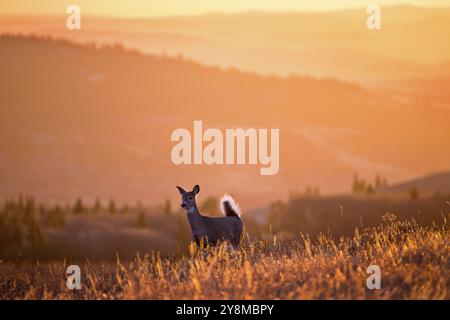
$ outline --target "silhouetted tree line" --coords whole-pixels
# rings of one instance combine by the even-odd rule
[[[407,195],[393,197],[388,195],[376,196],[356,197],[351,195],[319,197],[315,196],[303,195],[296,197],[291,197],[286,201],[278,201],[271,204],[267,217],[267,222],[272,233],[286,239],[295,238],[301,232],[308,234],[313,238],[323,232],[336,238],[353,235],[356,229],[381,225],[383,214],[393,214],[400,220],[414,218],[418,223],[429,225],[435,223],[439,225],[445,223],[445,219],[450,219],[450,195],[436,194],[426,198],[419,198],[417,192],[413,190]]]
[[[103,202],[97,199],[93,202],[85,202],[80,197],[71,203],[50,205],[38,204],[32,197],[20,197],[4,201],[0,209],[0,259],[60,259],[67,258],[67,247],[59,242],[72,238],[82,220],[81,228],[89,228],[92,221],[101,221],[107,223],[107,228],[129,228],[165,236],[177,245],[177,252],[185,253],[191,240],[191,234],[185,212],[177,206],[173,207],[171,201],[167,199],[155,207],[144,207],[139,201],[132,205],[117,205],[113,199]],[[449,196],[438,194],[427,198],[418,196],[418,190],[402,197],[382,196],[320,196],[318,188],[309,187],[303,192],[291,192],[287,201],[278,201],[271,204],[266,215],[256,217],[244,212],[245,236],[251,239],[262,239],[269,235],[275,235],[280,239],[296,239],[301,231],[313,238],[324,233],[336,238],[353,235],[356,229],[380,225],[386,213],[394,214],[401,221],[412,217],[422,224],[442,223],[444,218],[450,219]],[[139,242],[133,233],[114,239],[114,234],[106,234],[106,238],[98,237],[102,248],[108,240],[108,248],[133,256],[135,247]],[[76,249],[80,245],[77,240],[71,242],[74,256],[82,259],[109,258],[114,259],[115,252],[100,253],[95,250],[86,258],[84,249]],[[219,215],[219,200],[210,196],[199,204],[202,212],[209,216]],[[154,249],[150,242],[148,247],[143,246],[146,254]],[[56,240],[48,235],[56,232],[61,237]],[[88,241],[86,245],[90,248],[98,243]]]
[[[387,187],[388,185],[387,179],[383,177],[379,174],[376,175],[374,181],[372,182],[362,179],[356,174],[354,176],[352,188],[352,192],[355,194],[371,194],[375,193],[376,190]]]
[[[20,196],[16,199],[7,199],[0,208],[0,258],[11,257],[19,258],[30,254],[37,257],[44,249],[49,249],[52,245],[45,236],[45,229],[57,229],[64,230],[67,218],[71,215],[75,216],[84,217],[95,216],[99,214],[108,214],[112,215],[121,214],[136,214],[136,227],[150,227],[147,223],[145,208],[138,202],[135,207],[131,207],[125,204],[122,208],[118,209],[113,199],[109,200],[108,205],[103,205],[97,198],[92,206],[87,204],[79,197],[71,205],[70,203],[63,205],[58,204],[52,205],[36,204],[36,201],[31,197],[26,197]],[[171,214],[171,208],[170,201],[166,200],[164,207],[164,214]]]
[[[72,247],[66,248],[66,243],[77,245],[76,241],[71,241],[70,237],[75,237],[79,223],[74,221],[83,221],[80,228],[89,228],[91,221],[103,221],[109,228],[146,230],[167,236],[177,244],[178,252],[182,253],[186,251],[191,240],[191,232],[184,210],[178,207],[174,208],[170,200],[166,199],[159,205],[155,207],[145,207],[139,201],[132,205],[127,204],[119,205],[112,199],[103,202],[98,199],[88,202],[79,197],[71,203],[48,205],[50,204],[37,204],[33,197],[20,197],[4,201],[0,206],[0,259],[24,259],[29,258],[42,260],[60,258],[66,258],[70,252],[77,257],[84,258],[83,254],[85,249],[76,250]],[[219,200],[213,197],[209,197],[199,204],[202,210],[206,215],[219,215]],[[129,256],[133,255],[133,241],[132,236],[127,239],[118,240],[111,236],[106,239],[99,237],[100,241],[109,241],[108,247],[115,248],[115,241],[130,249]],[[248,219],[248,230],[255,234],[260,226]],[[49,235],[55,233],[60,236],[56,238]],[[111,252],[110,258],[114,258],[116,252]],[[90,247],[95,247],[98,243],[91,243]],[[105,253],[99,252],[99,256],[104,257]],[[154,248],[149,246],[148,253]],[[91,254],[88,258],[96,258]]]
[[[21,250],[25,248],[32,250],[44,244],[45,240],[38,220],[40,215],[44,218],[43,221],[49,224],[57,225],[61,223],[61,216],[54,210],[48,212],[44,210],[42,206],[37,207],[34,200],[35,199],[19,197],[18,201],[10,200],[5,202],[0,214],[0,254],[8,256],[13,251]]]

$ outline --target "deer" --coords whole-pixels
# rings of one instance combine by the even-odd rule
[[[182,188],[178,186],[177,187],[182,199],[181,207],[186,210],[187,216],[191,227],[193,240],[200,248],[205,244],[212,246],[217,245],[224,241],[230,243],[234,249],[237,249],[240,243],[243,231],[243,222],[241,218],[241,212],[239,206],[230,195],[226,194],[221,198],[220,207],[222,213],[225,217],[212,217],[204,216],[200,213],[196,203],[196,197],[200,190],[200,185],[195,185],[192,191],[187,192]]]

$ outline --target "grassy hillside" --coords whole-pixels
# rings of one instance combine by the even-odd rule
[[[246,243],[241,250],[228,252],[225,246],[200,252],[192,246],[190,254],[178,259],[162,259],[157,256],[139,257],[132,263],[100,264],[87,263],[82,265],[82,290],[67,290],[65,286],[65,270],[67,263],[42,264],[22,266],[0,264],[0,299],[225,299],[450,299],[449,248],[449,235],[448,225],[431,228],[425,228],[414,222],[395,222],[393,216],[386,216],[382,226],[358,232],[352,237],[335,242],[323,236],[316,242],[303,236],[292,242],[279,242],[274,238],[269,241]],[[381,272],[381,290],[368,290],[366,286],[367,267],[371,265],[378,265]]]

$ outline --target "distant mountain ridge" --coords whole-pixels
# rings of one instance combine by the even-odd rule
[[[404,182],[395,184],[385,188],[380,189],[380,191],[385,192],[401,193],[410,191],[412,188],[416,188],[420,192],[432,194],[440,193],[443,194],[450,194],[450,171],[435,173],[408,180]]]
[[[417,7],[409,5],[382,6],[382,30],[373,32],[366,28],[367,13],[364,8],[324,12],[290,11],[271,12],[267,11],[246,12],[229,14],[218,13],[195,16],[183,16],[133,19],[84,16],[82,29],[76,32],[67,31],[64,25],[65,16],[8,16],[0,17],[0,32],[19,32],[59,36],[74,40],[102,42],[118,41],[147,53],[157,54],[164,53],[172,55],[180,54],[205,64],[236,68],[264,74],[306,74],[323,77],[333,77],[354,81],[366,81],[371,82],[380,80],[423,77],[428,78],[449,76],[448,69],[442,69],[443,64],[450,59],[450,26],[450,7],[434,8]]]

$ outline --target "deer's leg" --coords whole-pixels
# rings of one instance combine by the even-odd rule
[[[196,242],[197,246],[201,247],[201,242],[198,236],[194,236],[194,241]]]

